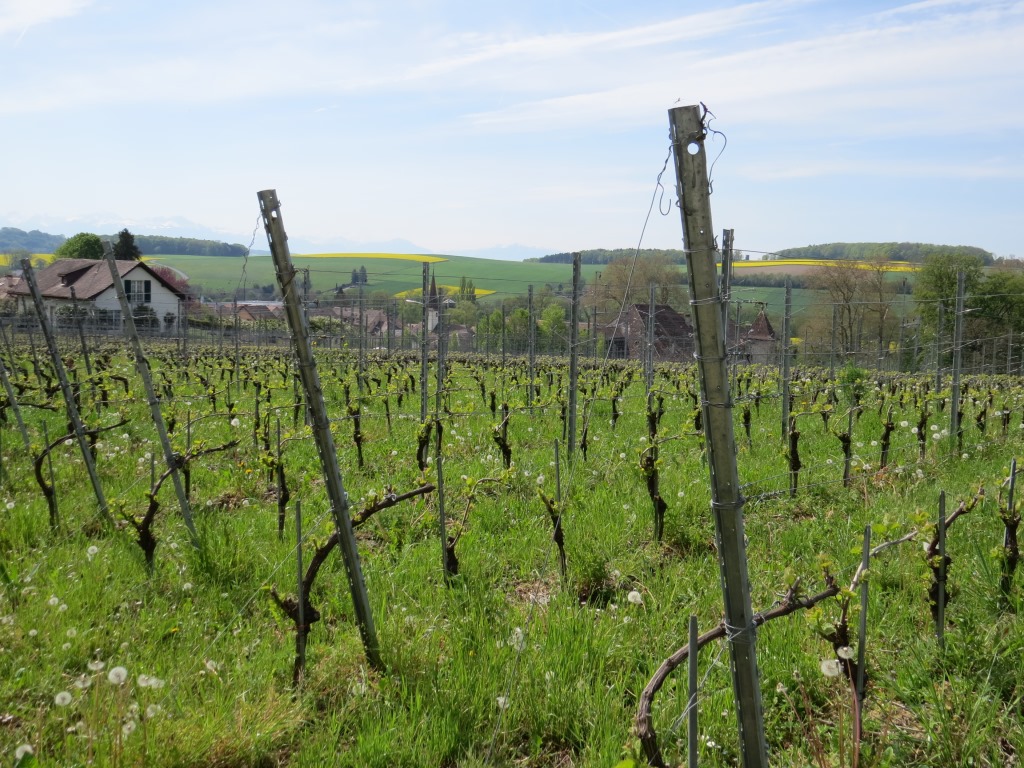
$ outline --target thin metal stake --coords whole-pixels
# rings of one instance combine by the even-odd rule
[[[939,499],[939,512],[937,524],[938,544],[938,555],[940,559],[938,569],[937,588],[936,634],[940,651],[944,651],[944,636],[946,592],[945,588],[946,580],[946,537],[945,522],[946,500],[945,491],[941,491]]]
[[[696,615],[691,615],[689,621],[688,686],[689,690],[688,703],[688,768],[698,768],[698,709],[697,705],[698,685],[698,621]]]
[[[864,540],[862,553],[860,593],[860,610],[858,640],[858,655],[856,685],[856,691],[859,707],[864,701],[865,676],[866,640],[868,601],[868,578],[870,562],[871,542],[872,531],[871,526],[867,525],[864,532]]]
[[[299,671],[303,669],[305,664],[306,634],[305,602],[306,598],[304,591],[304,573],[302,547],[303,536],[302,531],[302,521],[301,500],[297,500],[295,506],[296,550],[297,574],[297,601],[298,619],[296,653],[296,682],[300,681]]]

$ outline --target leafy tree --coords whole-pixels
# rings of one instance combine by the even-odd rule
[[[350,279],[350,285],[359,285],[359,273],[357,268],[353,268]]]
[[[685,273],[666,255],[639,256],[635,261],[631,258],[614,260],[602,271],[600,279],[596,284],[600,301],[612,304],[616,312],[623,307],[632,304],[646,304],[649,300],[649,285],[655,285],[655,302],[679,307],[686,298]]]
[[[103,243],[98,235],[83,232],[75,235],[67,240],[53,252],[57,258],[87,259],[98,260],[104,258]]]
[[[965,288],[967,294],[977,294],[984,278],[982,259],[976,255],[964,253],[927,256],[915,282],[914,294],[919,303],[918,312],[925,327],[934,333],[938,322],[938,308],[940,304],[944,307],[946,323],[950,323],[953,317],[957,285],[957,274],[961,269],[965,274]]]
[[[364,285],[368,283],[367,275],[367,271],[365,266],[360,266],[359,271],[359,283]]]
[[[879,348],[884,348],[893,325],[892,310],[895,297],[895,284],[887,280],[886,260],[860,261],[837,261],[815,268],[808,277],[808,285],[827,294],[831,303],[836,309],[836,336],[840,351],[844,353],[859,352],[865,331],[876,339]]]
[[[449,323],[469,327],[476,325],[479,315],[479,309],[475,303],[457,298],[456,306],[448,311],[447,318]]]
[[[514,310],[508,315],[506,323],[506,336],[510,350],[516,353],[523,353],[529,350],[529,313],[527,309],[521,307]]]
[[[542,311],[538,326],[540,347],[550,354],[558,354],[564,351],[566,336],[566,316],[565,309],[561,304],[551,303]]]
[[[136,244],[134,235],[126,228],[118,232],[118,238],[113,248],[114,256],[115,260],[130,260],[137,261],[141,259],[142,253]]]
[[[460,280],[460,284],[457,299],[461,301],[476,302],[476,296],[474,282],[464,276]]]

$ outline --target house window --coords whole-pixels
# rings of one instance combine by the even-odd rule
[[[125,280],[124,285],[127,298],[130,304],[150,304],[152,300],[151,280]]]

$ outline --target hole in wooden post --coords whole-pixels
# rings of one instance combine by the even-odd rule
[[[700,145],[696,142],[690,142],[687,146],[687,151],[691,156],[696,155],[700,152]]]

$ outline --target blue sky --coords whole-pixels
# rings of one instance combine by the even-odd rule
[[[504,245],[506,255],[636,245],[668,146],[668,108],[705,102],[728,141],[714,167],[713,219],[716,230],[735,228],[737,248],[757,252],[830,241],[917,241],[981,246],[999,255],[1024,254],[1024,2],[1005,0],[690,2],[575,0],[387,0],[209,0],[162,3],[115,0],[0,0],[0,138],[3,146],[0,224],[69,234],[84,230],[211,235],[248,244],[258,217],[257,190],[277,188],[293,250],[323,250],[406,240],[428,251],[473,254]],[[649,247],[681,246],[678,210],[652,217],[642,244]],[[664,178],[669,203],[676,183],[671,164]],[[267,247],[261,230],[255,247]]]

